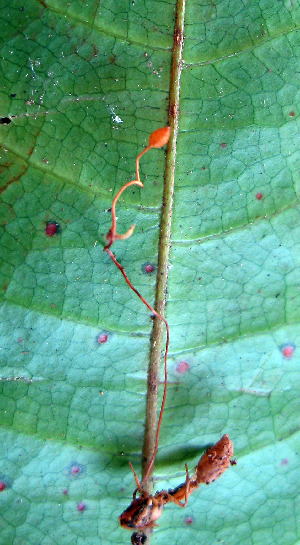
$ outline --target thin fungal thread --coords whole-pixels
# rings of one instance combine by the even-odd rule
[[[130,288],[140,299],[151,312],[155,316],[165,323],[166,327],[167,335],[164,362],[164,389],[161,407],[157,427],[154,450],[148,466],[141,483],[137,479],[136,474],[131,464],[129,464],[136,478],[138,485],[137,490],[142,491],[144,483],[147,481],[154,463],[158,448],[160,431],[167,394],[167,360],[169,345],[169,326],[167,320],[162,316],[152,307],[132,284],[127,275],[124,268],[117,260],[115,256],[110,249],[113,243],[117,240],[123,240],[129,238],[132,234],[135,228],[134,224],[123,234],[117,233],[116,203],[124,191],[129,187],[135,185],[143,188],[143,184],[140,179],[139,164],[140,158],[148,151],[153,148],[159,148],[164,146],[169,141],[170,133],[170,127],[164,127],[157,130],[150,134],[148,145],[136,158],[136,174],[137,180],[133,180],[123,185],[114,197],[111,208],[112,218],[112,224],[106,236],[107,244],[102,251],[106,252],[122,274],[126,282]]]

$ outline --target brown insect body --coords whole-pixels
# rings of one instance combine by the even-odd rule
[[[160,497],[155,497],[160,495],[160,494],[153,496],[142,491],[140,496],[138,498],[134,498],[128,508],[120,515],[119,519],[120,525],[124,528],[131,529],[142,530],[150,526],[154,526],[157,519],[161,516],[164,505],[164,503]]]
[[[136,473],[134,472],[137,488],[133,496],[133,500],[127,509],[120,515],[119,519],[120,525],[124,528],[141,532],[147,528],[156,526],[156,522],[160,517],[166,504],[172,502],[181,507],[187,506],[188,496],[203,483],[209,484],[221,476],[230,465],[233,454],[233,445],[228,435],[224,434],[220,440],[213,446],[208,449],[201,457],[193,475],[190,479],[187,465],[185,465],[186,469],[186,481],[173,489],[158,491],[153,495],[149,494],[141,488]],[[136,491],[140,491],[140,496],[136,498]]]
[[[197,476],[197,482],[209,484],[221,476],[231,463],[231,459],[233,456],[233,445],[228,435],[224,434],[222,438],[212,447],[210,448],[204,453],[195,469],[195,473]]]

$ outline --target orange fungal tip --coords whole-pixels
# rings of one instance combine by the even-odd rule
[[[166,127],[160,128],[151,133],[150,137],[149,138],[149,144],[148,142],[149,147],[156,148],[160,148],[164,146],[168,143],[170,136],[171,129],[169,125]]]

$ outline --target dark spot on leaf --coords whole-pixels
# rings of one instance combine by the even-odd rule
[[[1,117],[0,120],[0,124],[7,125],[9,125],[11,123],[12,119],[9,117]]]
[[[11,93],[10,97],[11,95],[11,99],[12,98],[16,97],[16,94],[15,93]]]
[[[138,532],[134,532],[131,537],[131,541],[132,545],[144,545],[146,542],[147,536],[143,533]]]
[[[169,109],[170,117],[171,115],[174,119],[177,115],[178,111],[177,105],[174,103],[172,103]]]
[[[57,221],[49,221],[46,223],[45,234],[50,237],[51,237],[60,232],[60,227]]]

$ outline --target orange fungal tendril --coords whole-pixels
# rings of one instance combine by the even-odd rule
[[[146,152],[153,148],[160,148],[168,143],[170,136],[171,129],[169,126],[160,128],[151,133],[149,139],[147,147],[136,157],[136,175],[137,179],[126,183],[122,186],[113,199],[111,210],[112,216],[112,224],[106,236],[107,243],[103,251],[107,253],[120,271],[129,287],[133,290],[150,311],[166,325],[167,335],[164,363],[164,391],[157,428],[155,444],[154,450],[150,461],[141,483],[136,479],[138,486],[138,490],[142,492],[143,485],[148,478],[152,469],[158,448],[160,430],[167,393],[167,359],[169,344],[169,327],[168,323],[144,298],[132,284],[127,275],[122,265],[117,260],[110,248],[115,241],[129,238],[132,234],[135,228],[134,224],[128,229],[126,233],[122,234],[117,233],[116,203],[124,191],[129,187],[135,185],[143,188],[143,184],[140,179],[139,166],[139,160]],[[130,466],[136,477],[136,474],[131,464]]]

